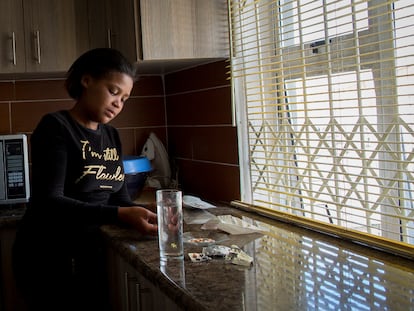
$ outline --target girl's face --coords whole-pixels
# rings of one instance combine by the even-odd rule
[[[82,108],[84,122],[89,124],[91,128],[96,128],[97,123],[108,123],[118,115],[122,110],[125,102],[129,97],[133,87],[133,79],[127,74],[116,72],[112,72],[105,76],[104,78],[96,79],[88,75],[83,76],[81,82],[84,89],[81,97],[78,103]]]

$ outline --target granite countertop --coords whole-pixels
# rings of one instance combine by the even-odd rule
[[[9,227],[15,227],[21,219],[25,212],[26,208],[24,204],[16,204],[14,205],[0,205],[0,228]]]
[[[102,230],[110,245],[132,266],[141,274],[156,285],[181,308],[191,310],[281,310],[304,310],[317,309],[321,310],[344,309],[360,310],[375,309],[400,310],[413,310],[414,294],[414,266],[413,261],[374,250],[362,246],[291,225],[268,219],[259,215],[245,212],[226,206],[207,210],[216,215],[233,215],[265,230],[265,234],[226,235],[228,239],[219,243],[228,246],[236,244],[254,259],[253,265],[249,267],[227,263],[222,257],[206,262],[192,262],[187,255],[190,252],[201,252],[202,247],[185,244],[184,249],[186,254],[183,262],[169,262],[167,267],[161,266],[157,238],[143,237],[132,230],[114,225],[103,226]],[[184,222],[184,232],[201,232],[201,224],[188,224]],[[217,230],[203,231],[206,235],[217,234]],[[185,219],[189,219],[185,213]]]
[[[134,230],[116,225],[104,225],[101,229],[110,246],[118,252],[120,256],[146,278],[157,286],[181,308],[191,310],[265,310],[344,310],[414,310],[414,261],[396,256],[288,224],[226,206],[208,210],[213,215],[232,215],[265,230],[264,234],[225,235],[227,239],[219,243],[228,246],[235,244],[239,246],[254,259],[253,265],[249,267],[231,264],[220,258],[205,262],[193,263],[186,254],[190,252],[201,252],[202,247],[185,244],[184,248],[186,255],[183,262],[168,262],[167,266],[160,264],[158,241],[153,237],[143,237]],[[0,228],[16,227],[25,211],[25,206],[14,206],[0,207]],[[201,224],[189,224],[184,222],[184,232],[201,232]],[[194,211],[184,209],[186,221],[194,219]],[[207,237],[221,233],[214,230],[203,231]]]

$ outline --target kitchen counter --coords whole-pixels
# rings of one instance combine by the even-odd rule
[[[11,227],[16,227],[24,214],[25,210],[26,209],[24,204],[16,204],[14,205],[0,205],[0,228]]]
[[[109,244],[121,257],[168,296],[182,309],[193,310],[300,310],[414,310],[414,265],[413,261],[311,231],[225,206],[220,207],[208,211],[216,215],[234,215],[267,231],[266,235],[259,233],[231,236],[220,244],[229,246],[235,244],[243,248],[246,253],[253,257],[253,266],[247,267],[227,263],[221,258],[207,262],[193,263],[186,254],[184,262],[168,262],[168,266],[161,266],[157,239],[152,237],[143,237],[132,229],[115,225],[104,225],[101,229]],[[24,206],[1,206],[0,211],[0,228],[15,228],[25,211]],[[201,225],[191,225],[184,223],[184,232],[194,232],[201,231]],[[185,245],[185,252],[201,252],[201,247]],[[210,234],[216,231],[202,231]],[[189,211],[185,209],[186,216]]]
[[[254,233],[234,236],[230,235],[219,244],[230,246],[235,243],[254,259],[253,265],[249,267],[231,264],[220,258],[205,262],[192,262],[187,255],[190,252],[201,252],[202,247],[185,244],[185,258],[183,262],[169,262],[167,267],[161,266],[157,239],[144,237],[130,229],[114,225],[102,226],[102,230],[110,245],[119,255],[142,275],[158,287],[182,309],[193,310],[314,310],[414,310],[414,265],[413,261],[311,231],[225,206],[208,210],[216,215],[231,215],[240,218],[266,231],[266,234]],[[201,224],[184,224],[184,232],[194,232],[201,231]],[[217,233],[210,231],[203,231],[206,235]]]

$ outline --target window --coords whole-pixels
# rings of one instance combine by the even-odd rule
[[[268,214],[292,219],[357,240],[380,243],[383,247],[412,254],[414,249],[414,94],[414,2],[409,0],[229,0],[229,16],[231,23],[231,67],[234,105],[239,136],[242,200],[234,204],[250,206]]]

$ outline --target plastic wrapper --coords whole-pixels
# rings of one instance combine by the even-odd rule
[[[189,195],[184,195],[182,199],[183,201],[183,206],[185,207],[199,209],[203,209],[216,208],[216,206],[206,202],[202,200],[198,197]]]
[[[201,228],[203,230],[221,230],[230,234],[235,235],[255,233],[262,233],[264,230],[237,217],[230,215],[221,215],[207,221]]]
[[[242,250],[236,245],[232,245],[232,246],[229,252],[225,257],[225,260],[233,264],[245,266],[251,266],[253,263],[253,258],[246,253]]]
[[[216,218],[216,216],[212,214],[205,210],[193,209],[186,209],[183,211],[184,215],[184,220],[186,224],[204,224],[212,219]]]
[[[210,245],[212,246],[203,247],[202,253],[210,257],[224,257],[228,255],[231,249],[231,248],[226,246],[220,245]]]

